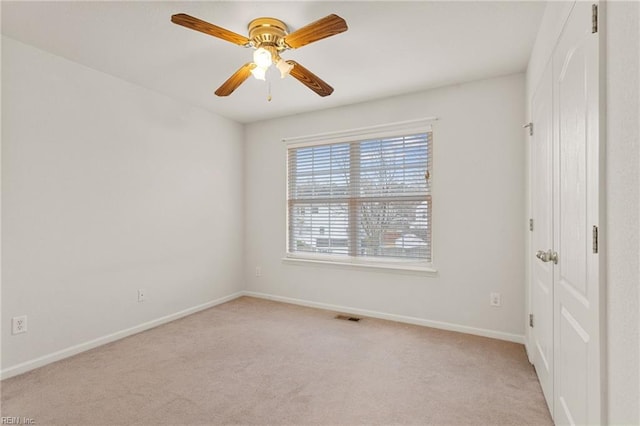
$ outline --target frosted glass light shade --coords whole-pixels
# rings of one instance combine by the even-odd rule
[[[272,58],[271,53],[267,50],[263,48],[259,48],[255,50],[253,56],[254,62],[257,66],[266,70],[268,68],[272,65]]]
[[[281,59],[276,63],[276,66],[280,72],[281,74],[281,78],[285,78],[290,72],[293,67],[294,66]]]
[[[266,74],[266,68],[260,67],[261,66],[257,66],[251,70],[251,72],[256,79],[265,81],[266,80],[265,76]]]

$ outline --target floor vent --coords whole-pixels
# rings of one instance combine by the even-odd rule
[[[342,320],[357,322],[360,321],[361,318],[351,316],[343,315],[338,315],[334,318]]]

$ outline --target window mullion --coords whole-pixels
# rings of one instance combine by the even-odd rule
[[[295,195],[292,193],[297,186],[297,162],[296,160],[297,150],[290,150],[287,155],[288,177],[287,195],[288,203],[288,208],[287,212],[288,216],[287,220],[288,228],[288,243],[289,251],[292,252],[296,250],[294,243],[295,239],[294,230],[294,204],[293,199],[298,197],[297,192]]]
[[[360,145],[358,142],[350,143],[350,168],[349,191],[350,195],[349,200],[349,220],[348,224],[349,236],[349,252],[350,256],[358,256],[360,249],[360,244],[358,236],[359,224],[359,219],[358,210],[360,207],[358,199],[360,195]]]

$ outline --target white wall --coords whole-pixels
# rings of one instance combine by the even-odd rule
[[[7,38],[2,39],[2,371],[11,374],[51,359],[52,354],[227,296],[242,289],[242,155],[243,127],[236,123]],[[10,318],[17,315],[28,315],[28,333],[11,336]],[[148,301],[137,304],[138,288],[146,289]]]
[[[247,125],[245,143],[245,281],[249,291],[441,322],[488,331],[499,337],[518,340],[524,333],[524,232],[524,159],[525,133],[521,127],[525,114],[525,82],[523,73],[427,91],[419,93]],[[433,277],[323,266],[301,266],[281,262],[285,254],[286,150],[281,138],[307,135],[420,118],[436,115],[439,119],[434,125],[433,222],[434,263],[439,272],[437,277]],[[490,307],[489,294],[493,291],[502,293],[503,307]],[[263,276],[255,277],[255,266],[261,266]]]
[[[605,34],[606,46],[606,110],[607,120],[606,151],[607,161],[606,165],[607,239],[607,327],[608,341],[609,419],[611,424],[640,424],[640,303],[640,195],[638,191],[640,180],[640,5],[636,2],[615,2],[607,2]]]
[[[639,62],[640,38],[638,3],[613,1],[600,4],[600,26],[605,64],[606,168],[605,173],[606,221],[602,237],[605,242],[606,276],[606,376],[608,424],[640,424],[640,340],[639,336],[640,320],[639,312],[640,260],[640,203],[638,191],[640,162],[639,133],[640,66]],[[527,71],[527,104],[531,97],[554,47],[573,2],[549,2],[545,12]]]

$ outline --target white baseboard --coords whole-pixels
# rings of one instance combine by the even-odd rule
[[[244,291],[243,294],[247,296],[304,306],[324,309],[349,314],[358,315],[399,322],[423,326],[481,336],[523,344],[525,340],[523,335],[508,333],[492,330],[472,327],[450,323],[400,315],[392,314],[349,307],[329,304],[262,293],[250,291]]]
[[[27,361],[0,371],[0,379],[4,379],[15,376],[51,363],[80,353],[94,348],[141,332],[192,314],[217,305],[233,300],[244,295],[242,291],[195,306],[145,323],[82,343]]]

